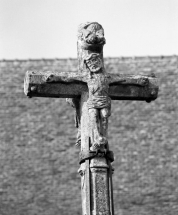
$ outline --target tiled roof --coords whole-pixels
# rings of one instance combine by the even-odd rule
[[[23,92],[23,81],[26,70],[33,68],[43,70],[49,69],[63,71],[77,71],[77,59],[32,59],[24,60],[16,59],[14,60],[0,60],[0,117],[1,121],[0,126],[0,214],[5,215],[56,215],[81,214],[80,177],[77,173],[79,149],[75,147],[76,131],[73,118],[74,112],[71,107],[66,104],[65,99],[36,98],[28,99]],[[149,56],[147,57],[131,57],[105,58],[105,64],[106,70],[111,73],[129,73],[136,74],[140,73],[147,74],[155,73],[159,80],[160,89],[158,99],[151,103],[132,101],[113,101],[109,127],[109,139],[110,149],[114,151],[115,157],[114,165],[115,171],[113,176],[115,207],[115,214],[133,215],[167,215],[177,214],[178,210],[178,138],[178,56]]]

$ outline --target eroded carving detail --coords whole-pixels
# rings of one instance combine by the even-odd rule
[[[85,172],[85,168],[81,167],[78,169],[78,174],[79,172],[80,176],[84,176]]]
[[[85,43],[85,47],[83,48],[89,48],[89,45],[93,44],[96,45],[103,45],[105,44],[104,31],[104,30],[100,24],[96,22],[87,22],[79,25],[78,32],[78,40],[79,40]],[[88,47],[87,45],[88,43]]]
[[[111,214],[109,213],[108,200],[109,202],[108,195],[108,189],[106,181],[107,181],[107,177],[105,173],[92,173],[95,175],[93,175],[95,191],[94,190],[95,196],[94,194],[95,205],[93,205],[94,207],[93,214],[97,213],[103,215],[107,215]]]
[[[90,172],[96,173],[101,172],[105,172],[106,173],[108,168],[105,167],[101,168],[103,167],[99,167],[97,168],[93,167],[89,169],[92,171]]]
[[[81,144],[81,125],[80,118],[81,120],[80,105],[80,99],[78,98],[66,98],[66,102],[72,107],[75,109],[75,113],[74,117],[75,123],[75,127],[78,129],[76,142],[75,144],[76,146],[80,146]]]
[[[109,85],[107,80],[104,74],[104,70],[102,69],[103,65],[102,66],[102,61],[99,54],[91,53],[85,60],[88,69],[90,73],[90,77],[88,80],[89,97],[87,103],[89,114],[90,121],[91,135],[92,145],[91,150],[98,150],[96,149],[104,150],[107,143],[107,139],[108,119],[109,118],[111,111],[111,100],[108,95]]]

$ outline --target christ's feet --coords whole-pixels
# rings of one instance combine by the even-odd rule
[[[91,148],[89,149],[93,151],[100,150],[101,151],[105,151],[106,147],[106,145],[108,142],[106,137],[100,136],[99,136],[98,140],[97,140],[93,143]]]

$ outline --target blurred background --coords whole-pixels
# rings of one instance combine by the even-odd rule
[[[157,100],[150,103],[139,101],[112,101],[112,113],[109,124],[109,144],[115,155],[113,180],[114,188],[115,214],[124,215],[174,215],[178,213],[178,113],[178,25],[178,2],[174,0],[110,0],[78,0],[72,1],[50,0],[0,0],[0,30],[1,34],[0,43],[0,215],[57,215],[81,214],[80,177],[76,171],[79,167],[78,156],[80,149],[75,147],[76,131],[74,124],[74,110],[66,104],[65,99],[43,98],[36,98],[28,99],[23,92],[23,80],[26,71],[30,69],[69,71],[77,71],[77,28],[80,23],[88,21],[96,21],[102,24],[105,31],[106,43],[104,47],[105,67],[108,73],[145,74],[155,73],[159,80],[159,95]]]

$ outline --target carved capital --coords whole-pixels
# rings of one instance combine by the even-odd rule
[[[93,45],[102,46],[105,44],[104,31],[103,27],[98,23],[96,22],[87,22],[79,25],[78,32],[78,40],[82,41],[83,43],[84,48],[89,48],[93,46]]]

